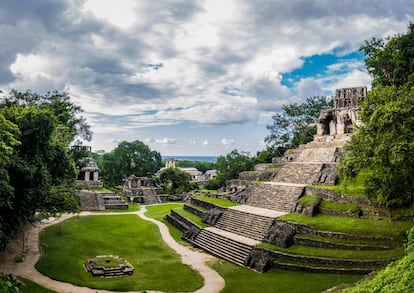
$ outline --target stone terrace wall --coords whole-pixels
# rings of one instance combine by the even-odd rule
[[[88,211],[94,211],[99,210],[97,211],[105,210],[104,200],[103,200],[102,196],[98,193],[85,190],[81,190],[78,195],[79,195],[80,200],[81,204],[81,210]]]

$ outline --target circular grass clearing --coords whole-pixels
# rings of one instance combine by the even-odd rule
[[[42,251],[42,256],[36,264],[36,269],[53,279],[91,288],[119,291],[136,291],[153,290],[179,292],[194,291],[200,288],[203,284],[203,278],[189,266],[181,263],[180,256],[164,243],[155,224],[143,220],[135,215],[104,215],[100,216],[75,217],[56,225],[51,226],[43,230],[40,235],[40,247]],[[135,270],[133,275],[126,275],[121,278],[98,278],[94,277],[83,269],[83,263],[93,255],[121,255],[131,263]]]

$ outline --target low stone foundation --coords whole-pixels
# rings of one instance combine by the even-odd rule
[[[130,263],[124,259],[117,256],[110,255],[104,256],[96,256],[95,258],[87,260],[84,265],[85,271],[90,272],[93,276],[108,277],[119,277],[125,275],[132,275],[134,271],[134,267]]]

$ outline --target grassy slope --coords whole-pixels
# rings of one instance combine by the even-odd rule
[[[242,267],[237,266],[225,261],[221,260],[210,265],[219,272],[226,282],[225,288],[220,293],[234,293],[257,292],[264,293],[293,292],[297,293],[306,292],[306,293],[319,292],[343,283],[353,283],[360,279],[361,275],[342,275],[326,274],[299,272],[287,271],[276,269],[272,269],[263,274],[258,273]]]
[[[222,207],[230,207],[240,205],[237,203],[235,203],[229,200],[219,198],[215,198],[204,196],[198,196],[197,199],[198,199],[215,204]]]
[[[152,223],[142,220],[135,215],[118,215],[116,216],[94,216],[74,218],[46,229],[41,233],[40,242],[44,254],[35,266],[38,270],[54,279],[61,280],[83,286],[121,291],[134,290],[144,290],[149,289],[167,291],[192,291],[202,286],[203,281],[200,275],[188,266],[182,264],[178,255],[163,242],[156,226]],[[97,278],[84,271],[83,264],[87,259],[99,255],[106,255],[109,254],[118,255],[125,258],[135,267],[134,275],[118,278]],[[170,278],[173,271],[175,278]]]
[[[314,217],[311,217],[300,214],[289,214],[281,217],[278,219],[307,224],[316,229],[321,230],[339,232],[361,235],[378,236],[390,236],[401,240],[406,237],[406,233],[414,223],[411,221],[392,221],[382,220],[366,219],[346,217],[326,215],[320,214]]]
[[[383,292],[387,293],[402,292],[414,292],[414,228],[411,228],[409,236],[408,255],[401,259],[391,264],[371,278],[367,279],[363,282],[354,287],[345,289],[343,292],[350,293],[360,293]]]

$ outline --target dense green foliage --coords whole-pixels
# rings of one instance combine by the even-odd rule
[[[255,159],[257,164],[264,163],[271,163],[273,158],[279,157],[282,156],[286,149],[283,147],[275,147],[267,146],[266,148],[256,153],[256,157]]]
[[[191,182],[191,176],[187,172],[183,171],[178,168],[167,168],[162,171],[160,175],[159,180],[165,191],[170,194],[174,194],[189,191],[195,187]]]
[[[22,93],[13,90],[8,96],[4,97],[0,103],[0,135],[2,140],[0,144],[0,249],[4,247],[7,241],[21,225],[33,219],[36,211],[51,212],[57,212],[67,210],[77,210],[78,202],[74,193],[73,184],[76,177],[76,170],[74,162],[68,150],[69,143],[78,138],[91,139],[91,133],[88,126],[82,117],[78,117],[82,110],[77,106],[70,102],[70,97],[65,93],[52,92],[45,95],[38,95],[29,91]]]
[[[374,87],[368,94],[362,106],[361,120],[363,124],[353,136],[347,149],[349,153],[342,161],[340,174],[345,183],[350,183],[364,170],[370,171],[365,180],[365,191],[370,198],[386,204],[391,207],[398,207],[412,204],[414,197],[414,159],[412,155],[414,151],[414,91],[412,87],[413,83],[414,53],[413,47],[414,41],[414,25],[410,24],[408,33],[389,38],[387,43],[378,40],[374,40],[362,47],[367,55],[366,62],[369,72],[374,76]]]
[[[374,87],[381,86],[394,86],[398,87],[407,83],[411,86],[414,85],[414,23],[410,23],[408,27],[408,31],[407,33],[384,39],[380,39],[374,38],[369,41],[365,41],[365,44],[361,46],[360,50],[364,52],[366,56],[365,63],[369,73],[374,77],[373,84]]]
[[[255,159],[245,154],[237,152],[239,150],[233,150],[225,156],[220,156],[217,160],[217,177],[213,180],[211,180],[204,186],[208,189],[217,189],[225,184],[226,180],[238,178],[239,172],[253,170],[255,163]]]
[[[116,186],[121,184],[123,179],[126,179],[128,176],[133,175],[140,177],[152,177],[162,166],[162,160],[159,152],[151,150],[147,145],[140,141],[137,140],[132,142],[123,141],[112,151],[103,155],[101,169],[101,176],[106,184],[110,186]]]
[[[314,96],[306,99],[306,101],[300,104],[296,103],[282,106],[282,112],[276,114],[272,117],[273,121],[273,125],[267,125],[267,129],[271,132],[265,139],[266,142],[276,149],[282,147],[282,149],[294,148],[302,144],[312,141],[313,137],[316,133],[316,127],[315,122],[321,112],[330,106],[332,102],[325,97]]]
[[[139,291],[150,290],[175,292],[194,291],[202,286],[203,280],[201,276],[187,265],[181,263],[181,259],[162,239],[157,226],[134,215],[103,215],[99,216],[75,217],[59,224],[47,228],[40,234],[40,241],[43,254],[35,266],[39,271],[54,279],[72,283],[77,285],[116,291]],[[98,255],[117,255],[126,259],[136,268],[134,274],[117,278],[98,278],[85,271],[82,266],[85,261]]]
[[[2,274],[0,276],[0,292],[5,293],[18,293],[20,292],[18,284],[14,278],[10,275],[6,275]]]

